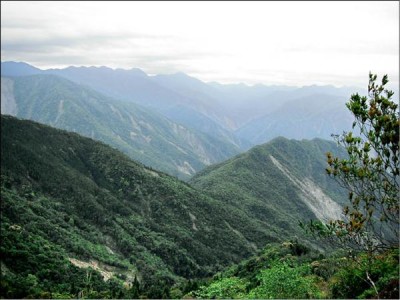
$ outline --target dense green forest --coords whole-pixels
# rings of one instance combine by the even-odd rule
[[[325,152],[330,151],[341,157],[347,156],[345,150],[332,142],[319,139],[297,141],[279,137],[268,143],[255,147],[248,151],[222,163],[211,166],[198,173],[189,181],[191,185],[225,204],[246,212],[252,219],[258,221],[266,226],[278,236],[296,236],[308,242],[304,237],[304,233],[298,225],[300,220],[332,217],[341,213],[340,205],[346,202],[346,192],[325,174]],[[314,242],[314,246],[323,246]]]
[[[178,284],[183,291],[186,280],[207,277],[229,265],[255,254],[267,243],[281,241],[292,236],[286,231],[277,231],[279,226],[271,221],[268,229],[260,221],[233,205],[227,205],[172,177],[145,167],[106,145],[81,136],[56,129],[30,121],[24,121],[8,116],[1,117],[1,179],[2,236],[1,255],[3,296],[8,297],[43,297],[60,294],[72,297],[90,293],[94,297],[117,296],[106,287],[112,283],[121,297],[127,297],[124,286],[139,285],[141,296],[155,298],[167,296],[166,291]],[[33,281],[34,289],[23,289],[29,280]],[[103,285],[101,280],[102,276],[115,278]],[[92,268],[91,275],[76,266]],[[69,277],[74,272],[81,275]]]
[[[367,99],[354,94],[348,106],[361,121],[368,118],[371,123],[366,142],[349,134],[336,138],[343,147],[324,140],[300,141],[278,138],[266,144],[258,146],[225,162],[206,168],[187,183],[133,161],[122,153],[100,142],[69,132],[9,116],[1,116],[1,283],[1,298],[302,298],[399,298],[399,265],[398,226],[391,235],[392,224],[398,224],[398,119],[397,106],[381,95],[380,87],[372,86],[371,109],[365,104]],[[386,193],[369,193],[367,197],[354,187],[365,182],[366,176],[372,189],[382,188]],[[367,156],[371,146],[379,154],[376,158]],[[325,169],[325,153],[330,167]],[[349,199],[352,207],[345,206]]]
[[[28,121],[2,116],[1,231],[1,285],[2,297],[9,298],[140,298],[176,298],[187,297],[210,298],[287,298],[366,297],[372,295],[371,288],[363,279],[361,270],[339,252],[333,257],[298,242],[295,236],[283,235],[280,244],[278,236],[272,234],[266,248],[253,249],[254,244],[237,235],[239,229],[250,237],[247,231],[260,232],[259,224],[252,222],[247,214],[238,214],[233,205],[222,205],[216,200],[167,175],[144,167],[105,145],[77,135]],[[382,296],[393,295],[395,280],[398,273],[398,252],[392,251],[381,255],[374,266],[373,275]],[[304,143],[316,150],[329,144],[314,142]],[[221,270],[233,262],[237,263],[254,253],[259,254],[223,271]],[[288,140],[280,139],[271,144],[272,149],[282,143],[287,146],[291,144]],[[197,180],[219,168],[211,168],[193,180]],[[236,225],[247,218],[248,224],[244,229]],[[242,155],[227,164],[242,160]],[[360,286],[358,290],[350,288],[353,284]]]
[[[23,281],[30,275],[38,277],[40,288],[49,292],[47,286],[64,282],[65,278],[47,276],[47,271],[57,273],[57,265],[73,268],[68,259],[97,262],[100,269],[121,275],[121,282],[133,283],[135,278],[145,287],[146,295],[156,297],[161,295],[153,293],[151,287],[158,287],[161,282],[170,285],[184,278],[203,277],[211,274],[231,262],[238,261],[255,251],[238,239],[232,229],[219,221],[221,217],[227,222],[233,223],[239,217],[235,212],[227,210],[215,200],[200,193],[181,181],[162,173],[146,168],[110,147],[79,135],[58,130],[29,121],[22,121],[3,115],[1,120],[2,140],[1,147],[2,205],[2,270],[6,270],[1,283],[9,288],[11,298],[16,284],[15,276]],[[76,290],[67,285],[59,291],[76,296]],[[47,257],[55,261],[50,262],[51,268],[41,263],[41,257]],[[14,269],[14,263],[21,263],[20,268]],[[257,230],[249,221],[249,228]],[[46,280],[52,282],[46,286]]]

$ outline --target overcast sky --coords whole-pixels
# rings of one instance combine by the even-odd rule
[[[345,1],[313,2],[272,2],[268,1],[246,2],[93,2],[23,2],[1,1],[1,61],[24,61],[43,69],[70,66],[105,66],[128,69],[138,67],[151,74],[163,74],[181,71],[205,81],[217,81],[223,83],[243,82],[249,84],[255,83],[297,85],[326,84],[367,86],[369,70],[380,75],[387,73],[390,80],[398,85],[399,77],[399,2],[366,1],[352,2]]]

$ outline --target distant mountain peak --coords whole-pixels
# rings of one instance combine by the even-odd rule
[[[127,70],[131,73],[138,75],[146,76],[147,78],[148,74],[144,72],[144,71],[139,68],[132,68],[129,70]]]
[[[171,74],[175,76],[190,77],[189,75],[181,71],[178,72]]]
[[[181,71],[177,72],[169,74],[158,74],[153,77],[160,78],[166,78],[183,79],[188,79],[193,80],[200,81],[200,80],[185,73]]]
[[[39,74],[44,71],[42,71],[42,70],[24,62],[6,61],[5,62],[1,62],[1,76],[19,76],[32,75]]]

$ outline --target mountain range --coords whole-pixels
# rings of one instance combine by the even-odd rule
[[[339,216],[344,193],[329,184],[323,168],[324,152],[329,149],[339,155],[344,152],[333,143],[321,140],[297,141],[278,138],[218,165],[207,168],[192,179],[190,185],[168,175],[145,167],[105,144],[68,132],[52,128],[32,121],[20,120],[10,116],[1,116],[2,235],[7,238],[2,247],[2,266],[11,282],[28,280],[27,276],[33,275],[41,281],[49,282],[66,293],[76,296],[77,291],[62,282],[72,280],[61,276],[52,277],[37,265],[37,257],[51,257],[66,268],[91,266],[103,276],[116,277],[130,285],[137,277],[142,287],[149,291],[162,283],[170,286],[184,279],[207,276],[262,249],[265,244],[301,238],[307,245],[321,246],[311,239],[304,238],[298,224],[298,220],[321,219]],[[44,247],[36,248],[26,244],[36,240]]]
[[[81,134],[107,143],[146,165],[186,180],[208,165],[220,162],[251,148],[280,136],[296,139],[330,138],[331,134],[337,134],[350,129],[352,118],[344,105],[351,93],[360,90],[352,88],[336,88],[332,86],[311,86],[300,88],[285,86],[276,86],[233,84],[206,83],[183,73],[151,76],[136,68],[128,70],[103,67],[73,67],[43,70],[25,63],[11,62],[1,62],[2,85],[1,102],[2,113],[38,121],[59,128],[77,132]]]
[[[1,230],[4,241],[1,246],[2,288],[8,292],[1,297],[24,298],[68,297],[115,298],[170,298],[172,289],[180,289],[191,280],[208,277],[226,267],[263,252],[267,244],[289,242],[324,251],[330,247],[306,235],[299,225],[299,221],[340,219],[348,193],[326,175],[326,153],[330,152],[339,157],[347,157],[347,151],[325,138],[351,128],[352,118],[346,109],[345,102],[354,89],[325,86],[302,87],[207,83],[182,73],[166,75],[149,75],[139,69],[126,70],[103,67],[76,67],[42,70],[25,63],[1,62],[1,171],[2,219]],[[194,290],[193,286],[182,290]]]
[[[1,191],[0,298],[7,298],[233,298],[335,298],[398,297],[398,249],[381,253],[372,261],[362,253],[356,256],[359,262],[368,260],[368,264],[343,259],[340,249],[332,256],[333,246],[307,234],[301,225],[311,220],[324,221],[343,219],[343,209],[348,201],[348,192],[326,174],[326,153],[331,152],[334,157],[347,158],[348,152],[336,143],[325,139],[351,129],[352,118],[345,105],[351,94],[364,91],[353,87],[313,86],[302,87],[207,83],[183,73],[150,75],[137,68],[127,70],[104,67],[72,67],[42,70],[26,63],[1,62]]]
[[[103,67],[70,67],[62,69],[53,69],[41,70],[25,63],[7,62],[2,62],[2,76],[20,76],[38,74],[51,74],[61,76],[77,83],[89,86],[100,92],[120,100],[132,102],[149,107],[184,125],[218,137],[224,137],[247,149],[252,145],[266,142],[271,139],[282,134],[278,129],[276,133],[271,127],[271,134],[260,141],[248,143],[251,138],[238,138],[236,133],[245,125],[249,132],[255,123],[253,131],[258,132],[258,119],[274,115],[279,119],[285,119],[289,116],[282,115],[285,106],[296,104],[296,107],[307,107],[309,112],[299,111],[299,118],[304,119],[304,123],[313,122],[308,128],[308,134],[314,137],[329,138],[331,133],[336,133],[338,124],[332,125],[329,133],[329,121],[325,126],[328,130],[321,130],[312,125],[324,120],[327,114],[337,114],[342,123],[339,129],[349,129],[351,122],[346,109],[342,104],[349,99],[352,93],[365,91],[355,87],[311,86],[302,87],[254,85],[207,83],[182,73],[149,76],[141,70],[136,68],[128,70]],[[309,138],[303,132],[298,132],[295,139]],[[316,111],[309,102],[317,104]],[[331,112],[333,105],[336,111]],[[329,107],[322,109],[328,103]],[[318,100],[324,105],[319,105]]]
[[[1,77],[1,93],[2,113],[33,120],[59,128],[75,132],[109,144],[121,150],[132,158],[152,167],[183,179],[186,179],[197,171],[213,163],[219,162],[240,152],[240,148],[234,144],[186,127],[146,108],[133,103],[118,101],[102,94],[90,88],[77,84],[58,76],[45,74],[16,77]]]

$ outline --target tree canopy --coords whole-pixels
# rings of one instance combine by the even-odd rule
[[[388,82],[388,76],[384,75],[380,84],[376,83],[377,75],[369,74],[368,96],[352,95],[350,101],[346,104],[348,108],[354,115],[353,132],[348,132],[335,136],[336,141],[347,149],[348,157],[344,159],[333,157],[331,153],[327,153],[327,161],[329,166],[325,171],[349,191],[349,205],[345,206],[343,211],[345,219],[341,220],[332,220],[328,225],[328,229],[335,234],[340,241],[354,249],[366,250],[370,252],[374,252],[383,248],[398,246],[399,236],[399,116],[398,105],[392,99],[394,93],[385,87]]]

